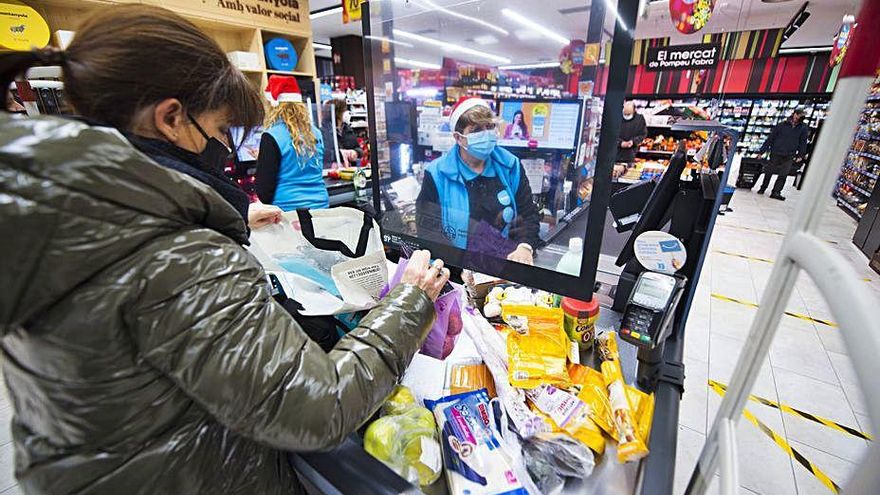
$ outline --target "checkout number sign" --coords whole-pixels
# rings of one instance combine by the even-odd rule
[[[343,22],[347,23],[360,20],[362,16],[362,5],[368,0],[342,0],[343,8]]]

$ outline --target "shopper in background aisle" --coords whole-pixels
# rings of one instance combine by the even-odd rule
[[[229,126],[257,126],[263,118],[260,97],[216,43],[183,18],[157,7],[132,4],[104,8],[81,24],[66,53],[48,50],[0,53],[0,82],[5,90],[12,78],[35,65],[61,65],[68,102],[87,122],[63,118],[0,115],[0,198],[0,288],[0,343],[3,371],[15,412],[12,423],[17,477],[25,493],[145,494],[150,493],[300,493],[294,473],[288,467],[286,452],[331,448],[359,426],[380,406],[422,343],[434,317],[433,301],[446,281],[449,272],[422,250],[412,257],[402,285],[394,290],[329,354],[320,350],[270,296],[263,270],[240,244],[248,240],[242,215],[214,189],[187,174],[159,164],[131,145],[123,134],[166,142],[169,156],[205,156],[209,145]]]
[[[770,198],[784,201],[785,197],[781,194],[793,163],[797,161],[799,166],[806,153],[808,136],[808,126],[803,122],[804,112],[796,109],[789,117],[775,126],[768,137],[760,148],[759,154],[763,154],[769,151],[770,155],[769,164],[765,166],[763,173],[764,175],[757,194],[764,194],[770,181],[770,176],[775,174],[776,178],[771,193]]]
[[[286,211],[304,208],[320,209],[329,207],[329,196],[322,176],[324,144],[320,131],[312,124],[295,77],[272,75],[266,92],[273,98],[273,107],[266,119],[264,133],[261,138],[256,177],[256,190],[261,201],[273,204]]]
[[[623,121],[621,125],[617,141],[618,147],[616,161],[613,171],[613,176],[618,177],[626,173],[627,168],[632,167],[638,148],[647,135],[647,125],[644,117],[636,111],[634,101],[625,101],[623,108]]]
[[[323,158],[325,167],[329,168],[329,165],[335,162],[345,166],[357,166],[357,160],[363,156],[363,152],[358,141],[357,136],[350,124],[350,113],[347,109],[347,105],[344,99],[338,98],[333,98],[325,104],[326,110],[322,121],[321,132],[324,143],[324,151]],[[339,155],[337,158],[336,149],[337,144],[339,149]],[[336,136],[334,143],[334,132]]]

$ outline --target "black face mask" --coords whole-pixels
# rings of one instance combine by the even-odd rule
[[[217,138],[209,136],[193,117],[189,114],[186,115],[202,136],[206,139],[207,143],[203,151],[201,152],[200,157],[203,167],[208,171],[221,174],[224,173],[226,163],[228,162],[232,154],[232,150]]]

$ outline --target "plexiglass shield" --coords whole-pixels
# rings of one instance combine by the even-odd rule
[[[588,1],[547,2],[487,0],[385,0],[370,3],[364,29],[367,63],[375,205],[379,209],[386,244],[427,248],[450,264],[565,294],[589,298],[593,288],[610,186],[611,169],[618,149],[617,135],[630,60],[633,26],[638,2]]]

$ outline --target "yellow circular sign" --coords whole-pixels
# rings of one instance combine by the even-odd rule
[[[29,50],[35,48],[43,48],[48,44],[50,37],[49,26],[36,10],[20,2],[13,0],[2,0],[0,4],[0,47],[11,50]]]

